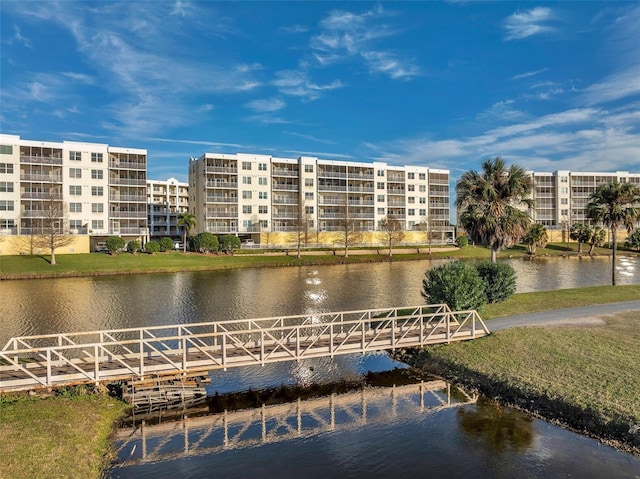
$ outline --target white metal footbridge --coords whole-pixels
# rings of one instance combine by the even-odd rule
[[[476,402],[478,397],[457,389],[456,399],[452,399],[451,386],[443,380],[432,381],[389,388],[367,388],[357,391],[288,403],[197,417],[185,417],[179,421],[171,421],[149,426],[143,420],[132,427],[120,429],[115,439],[116,446],[120,460],[117,467],[172,460],[177,458],[215,453],[220,451],[254,446],[293,439],[311,437],[327,432],[371,425],[399,417],[409,417],[415,420],[416,416],[434,414],[444,409],[457,407]]]
[[[489,334],[489,330],[475,310],[453,311],[445,304],[420,306],[363,310],[188,324],[16,337],[9,340],[0,352],[0,392],[58,387],[76,384],[110,382],[148,377],[185,375],[219,369],[284,361],[423,346],[478,338]]]

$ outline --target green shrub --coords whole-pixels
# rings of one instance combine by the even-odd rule
[[[455,243],[457,247],[462,248],[466,247],[468,244],[468,237],[466,236],[460,236],[456,238]]]
[[[145,245],[145,251],[150,254],[153,254],[159,251],[160,251],[160,243],[152,240],[153,241],[148,241]]]
[[[485,285],[476,268],[464,262],[456,261],[427,271],[422,282],[422,295],[426,302],[432,304],[446,303],[453,310],[477,309],[486,304]]]
[[[125,243],[122,237],[116,236],[111,236],[107,238],[107,239],[105,244],[110,254],[114,254],[121,249],[125,247]]]
[[[516,289],[516,275],[515,271],[510,265],[503,263],[482,262],[476,265],[477,271],[484,283],[486,297],[488,303],[495,303],[503,301],[507,299],[515,293]]]
[[[130,253],[134,254],[140,251],[141,249],[141,245],[139,241],[137,240],[132,240],[128,242],[127,247],[127,251]]]
[[[207,232],[203,232],[194,236],[189,239],[189,250],[204,253],[217,252],[219,243],[217,236]]]
[[[174,242],[172,238],[168,237],[164,237],[159,240],[160,251],[163,252],[172,250],[174,247]]]
[[[234,235],[223,235],[220,239],[220,250],[226,252],[231,252],[240,248],[241,246],[241,239]]]

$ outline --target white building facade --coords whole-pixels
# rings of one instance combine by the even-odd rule
[[[310,229],[320,232],[340,231],[347,220],[359,231],[378,231],[382,219],[389,218],[399,221],[405,231],[411,231],[428,222],[433,231],[452,232],[449,220],[450,202],[449,171],[417,166],[396,166],[375,162],[371,163],[320,159],[315,157],[283,158],[266,155],[205,153],[197,159],[192,159],[189,168],[190,212],[196,216],[196,233],[205,231],[217,234],[237,234],[250,239],[254,233],[297,231],[302,217]]]
[[[146,182],[147,152],[142,149],[113,147],[103,144],[66,141],[56,142],[25,140],[16,135],[0,134],[0,230],[3,235],[38,235],[49,222],[51,201],[61,202],[63,206],[58,223],[61,231],[79,235],[89,235],[93,241],[100,241],[111,235],[119,235],[127,238],[145,240],[148,235]]]
[[[165,236],[175,238],[181,236],[181,231],[177,224],[179,213],[188,213],[189,189],[189,184],[186,182],[181,182],[174,178],[170,178],[167,180],[147,180],[148,223],[150,237],[157,239]]]

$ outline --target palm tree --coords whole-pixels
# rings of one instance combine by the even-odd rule
[[[456,205],[461,213],[460,222],[473,241],[488,246],[491,251],[491,261],[495,263],[497,259],[497,252],[501,249],[511,246],[521,239],[528,230],[531,222],[529,215],[518,206],[524,205],[530,210],[533,206],[533,201],[530,197],[533,187],[532,180],[520,166],[512,165],[507,169],[504,161],[499,156],[494,159],[487,159],[482,164],[483,171],[479,173],[472,170],[464,173],[456,187],[457,198]]]
[[[640,188],[636,185],[628,183],[623,183],[613,182],[599,186],[596,190],[590,197],[586,209],[587,216],[592,219],[603,224],[605,227],[609,227],[612,240],[612,285],[616,286],[615,266],[616,260],[617,238],[617,230],[624,225],[628,231],[631,231],[640,218]]]
[[[576,223],[571,226],[569,234],[570,238],[578,242],[578,253],[582,253],[582,248],[583,244],[589,242],[592,236],[592,229],[589,225],[582,223]]]
[[[536,223],[531,225],[527,233],[523,238],[523,242],[528,245],[529,253],[535,255],[538,246],[544,248],[548,242],[548,236],[546,228],[541,224]]]
[[[187,244],[186,239],[190,230],[194,228],[196,224],[196,220],[195,215],[191,214],[187,212],[182,212],[184,213],[179,213],[177,221],[177,226],[183,229],[183,252],[187,252],[186,251]]]
[[[591,236],[589,240],[590,244],[589,255],[592,254],[596,246],[602,246],[606,238],[606,231],[599,226],[593,226]]]

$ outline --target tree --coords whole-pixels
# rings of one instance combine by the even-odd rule
[[[623,183],[613,182],[599,186],[590,197],[586,207],[586,213],[588,217],[610,228],[612,243],[612,285],[616,286],[615,262],[616,264],[617,230],[624,225],[630,233],[640,218],[640,208],[636,205],[640,204],[640,187],[630,183]]]
[[[190,231],[195,227],[196,223],[196,219],[194,215],[187,212],[178,213],[177,226],[183,230],[183,252],[186,252],[187,242],[187,237]]]
[[[527,233],[522,239],[523,243],[527,245],[530,254],[535,255],[538,246],[544,248],[548,242],[548,236],[546,228],[542,225],[536,223],[531,225]]]
[[[571,239],[578,242],[578,253],[582,253],[582,249],[583,243],[587,243],[590,241],[592,234],[592,230],[591,226],[583,223],[576,223],[571,226],[569,234]]]
[[[219,249],[225,253],[232,252],[235,250],[240,249],[241,245],[241,240],[235,235],[223,235],[219,241]]]
[[[461,235],[463,236],[458,236],[455,241],[455,245],[459,248],[463,248],[467,246],[468,244],[468,240],[467,236]]]
[[[478,309],[486,303],[485,285],[476,268],[464,262],[456,261],[426,271],[422,284],[422,290],[421,294],[427,303],[434,304],[446,303],[453,311],[472,309]]]
[[[198,252],[203,253],[217,252],[219,245],[218,237],[208,232],[202,232],[193,237],[189,238],[189,244],[190,250]]]
[[[355,216],[355,214],[349,204],[347,194],[343,198],[343,203],[339,209],[339,217],[336,222],[339,229],[339,239],[336,243],[342,244],[344,247],[344,255],[347,259],[349,248],[361,243],[362,241],[362,232],[360,231],[359,224]]]
[[[507,299],[515,293],[516,289],[516,275],[515,271],[510,265],[503,263],[482,262],[475,266],[480,276],[484,283],[486,297],[488,303],[495,303],[503,301]]]
[[[74,237],[69,232],[68,223],[65,218],[65,207],[62,201],[62,196],[59,188],[51,188],[48,191],[47,196],[42,205],[44,218],[42,219],[38,228],[38,232],[33,239],[33,245],[38,248],[49,249],[51,257],[50,265],[56,265],[55,250],[58,248],[70,245],[74,242]]]
[[[106,241],[106,246],[110,254],[113,255],[119,250],[125,247],[125,241],[119,236],[109,236]]]
[[[625,247],[629,248],[633,248],[637,249],[640,253],[640,229],[637,229],[630,234],[625,242]]]
[[[606,238],[606,230],[598,226],[593,226],[591,236],[589,240],[590,244],[589,256],[591,255],[596,246],[602,246]]]
[[[392,215],[388,215],[380,221],[380,229],[384,234],[385,242],[388,246],[388,253],[390,260],[392,256],[392,247],[395,245],[400,243],[404,237],[404,233],[401,222]]]
[[[145,245],[145,251],[150,254],[153,254],[161,250],[160,243],[157,241],[148,241]]]
[[[486,245],[491,251],[491,261],[495,263],[497,259],[497,251],[512,246],[524,236],[531,222],[529,215],[519,207],[532,208],[534,203],[530,197],[533,187],[532,180],[520,166],[512,165],[507,169],[504,161],[499,156],[494,159],[487,159],[482,164],[482,174],[472,170],[463,174],[456,187],[457,196],[456,205],[460,212],[460,223],[474,242]]]
[[[159,243],[160,251],[163,252],[172,250],[174,247],[174,242],[172,238],[168,237],[164,237],[160,239]]]
[[[428,216],[422,216],[420,224],[416,225],[419,230],[424,232],[426,241],[428,245],[428,254],[431,255],[432,251],[433,230],[431,218]]]
[[[132,254],[135,254],[141,250],[141,245],[139,241],[137,240],[132,240],[127,243],[127,251]]]
[[[303,202],[301,202],[297,207],[297,216],[293,223],[293,230],[292,237],[293,241],[296,246],[296,255],[299,260],[301,257],[301,249],[303,245],[307,245],[309,235],[311,231],[311,226],[312,222],[311,215],[306,210]]]

